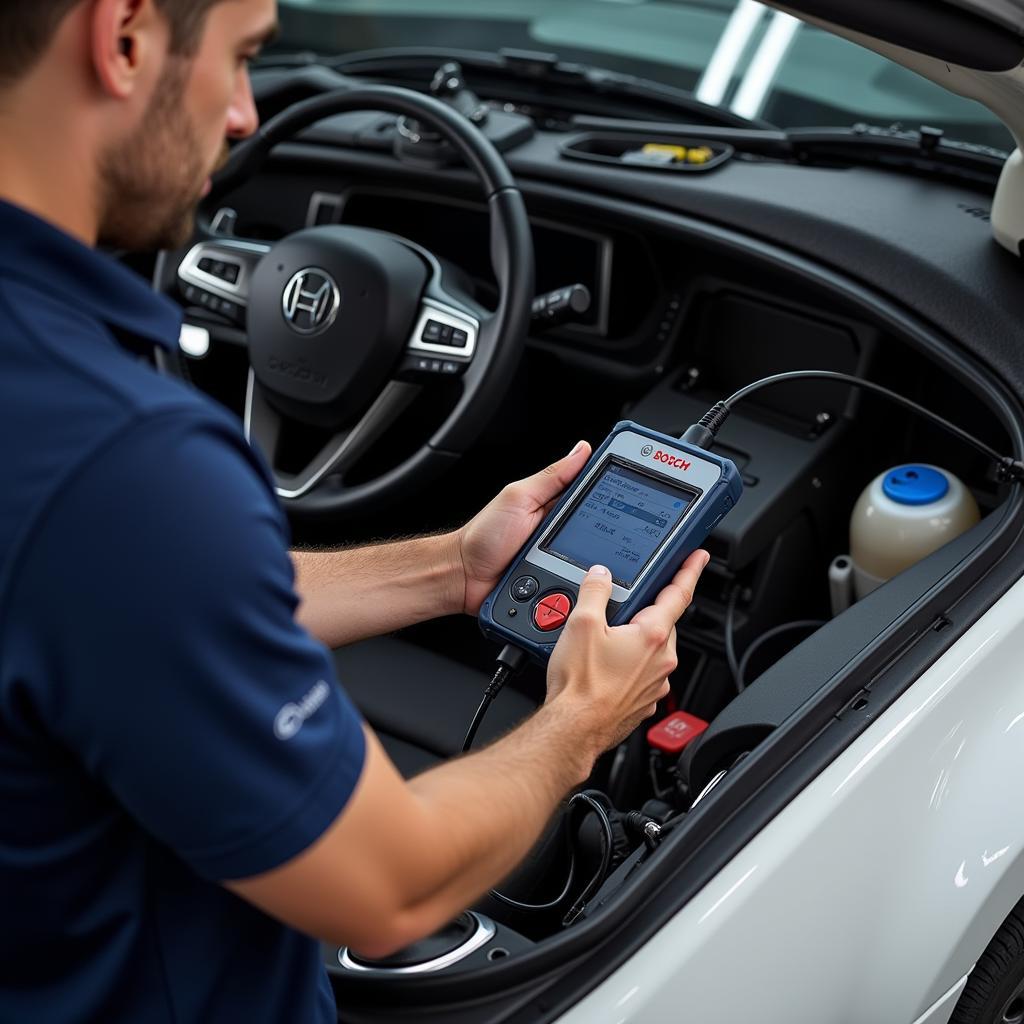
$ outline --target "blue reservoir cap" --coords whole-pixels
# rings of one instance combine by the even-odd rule
[[[909,464],[894,468],[886,474],[883,480],[883,490],[886,496],[902,505],[920,506],[932,503],[944,497],[949,489],[949,482],[945,474],[931,467],[915,464]]]

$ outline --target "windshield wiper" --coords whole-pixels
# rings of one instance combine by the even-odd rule
[[[795,158],[806,162],[817,163],[832,160],[843,162],[868,163],[907,167],[922,172],[955,177],[990,184],[997,179],[1009,154],[997,148],[945,138],[943,130],[923,125],[917,130],[909,130],[897,125],[886,127],[858,123],[848,128],[804,128],[787,130],[786,135]]]
[[[655,123],[602,117],[582,116],[573,119],[571,128],[582,131],[610,131],[662,136],[683,135],[731,144],[743,155],[822,166],[872,165],[910,170],[920,173],[989,185],[996,181],[1009,154],[998,148],[946,138],[942,130],[922,125],[919,129],[910,130],[898,125],[884,127],[860,123],[847,127],[764,129],[699,126],[688,123]]]
[[[500,99],[523,100],[542,106],[571,106],[575,112],[611,113],[611,105],[624,116],[649,115],[658,118],[683,115],[698,122],[733,127],[772,128],[766,121],[746,119],[725,109],[697,100],[690,92],[655,81],[583,63],[567,62],[552,53],[505,49],[495,52],[440,48],[399,47],[360,51],[337,56],[325,56],[310,52],[267,55],[259,60],[260,67],[306,67],[317,64],[351,76],[430,76],[444,61],[457,60],[464,68],[505,86],[521,86],[520,95],[502,95]],[[486,93],[478,77],[472,83],[479,92]],[[545,93],[538,97],[536,85],[542,85]]]

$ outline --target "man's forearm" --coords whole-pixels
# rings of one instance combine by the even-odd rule
[[[488,748],[432,769],[408,783],[401,779],[371,731],[367,730],[367,758],[359,784],[346,809],[319,839],[291,861],[260,876],[227,883],[233,891],[292,926],[337,945],[348,945],[369,956],[382,956],[436,930],[512,871],[538,838],[562,798],[588,776],[600,746],[586,708],[559,699],[548,703],[520,727]]]
[[[591,749],[585,723],[564,701],[542,707],[530,720],[498,742],[468,757],[445,763],[411,780],[409,787],[424,811],[424,832],[436,832],[435,841],[422,844],[429,854],[421,854],[419,878],[422,888],[405,908],[411,919],[410,934],[425,933],[443,923],[509,874],[523,859],[539,837],[560,802],[589,776],[597,751]]]
[[[336,551],[292,551],[296,575],[296,589],[302,602],[297,614],[298,621],[329,647],[337,647],[439,616],[463,611],[465,598],[464,579],[456,534],[446,534]]]

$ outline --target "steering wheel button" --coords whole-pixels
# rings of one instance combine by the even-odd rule
[[[571,606],[571,601],[565,593],[555,593],[546,596],[534,607],[533,614],[534,624],[542,631],[550,631],[561,627],[567,619]]]
[[[458,373],[461,365],[453,361],[447,360],[442,363],[441,370],[442,374],[454,375]]]
[[[468,334],[466,331],[458,329],[453,329],[451,335],[451,342],[452,346],[460,348],[465,347],[468,341]]]
[[[518,578],[511,584],[511,595],[514,600],[522,602],[530,599],[537,593],[539,586],[538,582],[534,577],[526,575]]]
[[[440,324],[440,333],[439,340],[441,344],[451,344],[453,328],[447,324]]]
[[[442,326],[438,321],[428,320],[424,328],[421,338],[421,341],[437,343],[440,339]]]

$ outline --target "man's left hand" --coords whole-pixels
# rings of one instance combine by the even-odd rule
[[[528,478],[509,484],[483,509],[455,534],[465,577],[464,612],[476,615],[483,601],[494,588],[516,554],[553,506],[566,487],[575,479],[591,454],[591,446],[582,440],[567,456]]]

